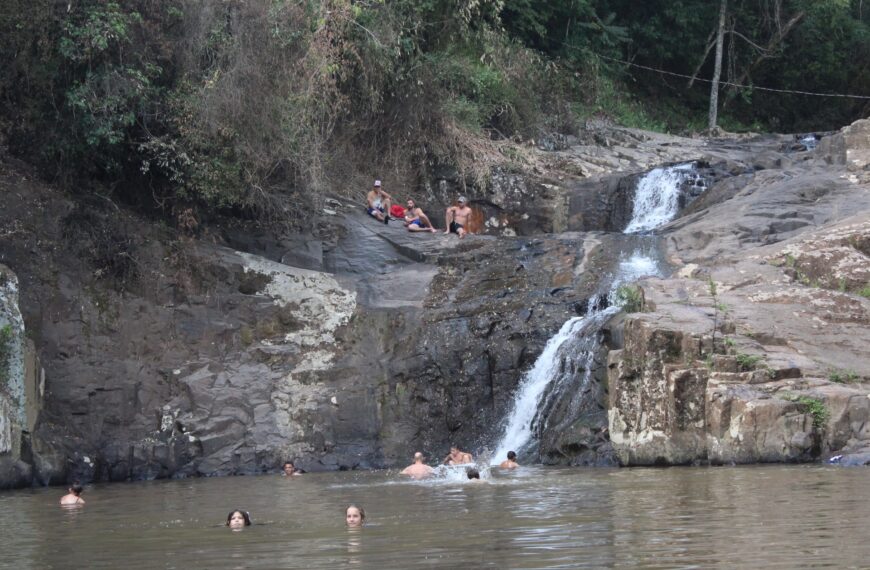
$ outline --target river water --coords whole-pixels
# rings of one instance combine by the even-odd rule
[[[85,489],[86,506],[73,509],[59,507],[60,488],[19,490],[0,494],[0,567],[22,569],[112,568],[295,568],[316,569],[348,566],[366,568],[870,568],[870,544],[867,521],[870,510],[870,479],[866,470],[815,465],[646,469],[583,469],[524,467],[513,473],[485,473],[486,482],[469,483],[457,477],[418,483],[400,480],[394,471],[308,474],[301,477],[259,476],[96,485]],[[351,501],[365,507],[370,522],[363,529],[345,529],[342,506]],[[228,511],[236,506],[249,509],[255,524],[238,533],[222,526]]]

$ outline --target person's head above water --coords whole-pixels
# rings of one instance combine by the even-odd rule
[[[76,481],[68,488],[69,493],[70,493],[76,496],[80,496],[83,491],[83,487],[80,483]]]
[[[511,461],[515,461],[517,456],[515,452],[513,451],[509,451],[507,454],[507,459]]]
[[[346,525],[349,527],[360,527],[364,525],[366,518],[365,512],[363,508],[352,504],[346,507],[345,511]]]
[[[230,512],[227,517],[226,526],[235,529],[240,529],[246,526],[251,526],[251,521],[250,514],[246,511],[239,509]]]
[[[417,463],[422,463],[425,459],[423,453],[418,451],[419,452],[415,452],[414,457],[414,462]]]
[[[282,470],[284,475],[293,475],[297,473],[294,463],[291,461],[285,461],[282,466]]]
[[[469,480],[476,479],[480,480],[480,474],[478,469],[474,468],[468,468],[466,471],[467,477]]]

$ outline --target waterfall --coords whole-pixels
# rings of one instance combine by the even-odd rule
[[[513,408],[506,420],[502,436],[491,459],[494,465],[504,460],[508,451],[527,452],[545,430],[562,428],[566,421],[557,426],[549,426],[549,415],[563,397],[569,396],[569,408],[581,412],[588,406],[582,400],[592,379],[594,359],[600,348],[601,327],[620,309],[615,305],[617,289],[620,285],[633,282],[645,276],[661,275],[662,271],[658,262],[635,243],[620,259],[612,274],[600,284],[601,293],[589,299],[587,315],[569,319],[549,341],[531,369],[521,379],[515,398]],[[638,182],[632,218],[623,234],[647,233],[671,221],[678,212],[680,188],[685,181],[697,178],[693,163],[651,170]]]
[[[681,186],[693,173],[693,162],[676,166],[664,168],[657,168],[649,172],[639,181],[634,200],[633,217],[623,232],[630,234],[648,232],[657,228],[667,223],[673,219],[678,211]]]

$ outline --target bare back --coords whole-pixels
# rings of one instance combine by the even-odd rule
[[[433,467],[420,463],[416,463],[405,468],[401,473],[401,474],[409,476],[415,479],[420,479],[428,477],[432,475],[434,471]]]

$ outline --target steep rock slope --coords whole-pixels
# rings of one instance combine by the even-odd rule
[[[664,229],[674,263],[682,267],[671,279],[642,281],[648,312],[629,315],[624,324],[625,347],[610,354],[610,434],[622,464],[667,464],[711,461],[716,463],[774,461],[805,461],[845,454],[847,462],[866,463],[870,446],[870,326],[870,249],[870,183],[866,158],[870,143],[870,121],[859,121],[823,143],[815,154],[803,153],[804,161],[780,160],[785,167],[760,170],[721,183],[696,202],[687,214]]]

